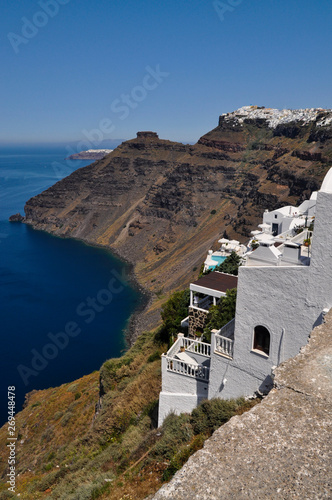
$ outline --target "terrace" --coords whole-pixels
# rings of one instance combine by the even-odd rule
[[[196,281],[190,284],[190,296],[189,315],[181,322],[181,326],[188,326],[188,332],[189,336],[194,338],[197,334],[202,333],[204,328],[209,309],[212,305],[216,305],[222,297],[226,296],[226,291],[237,287],[237,277],[229,274],[214,271],[202,277]]]
[[[255,235],[255,239],[260,244],[256,250],[247,253],[244,265],[249,266],[306,266],[310,265],[311,251],[311,246],[314,233],[305,227],[302,232],[294,235],[289,230],[276,236],[266,232],[260,235]]]
[[[199,380],[208,383],[210,372],[211,352],[229,359],[233,359],[234,328],[235,324],[235,318],[221,329],[212,331],[211,344],[185,337],[182,333],[178,333],[178,338],[165,355],[162,356],[164,360],[163,364],[168,372],[172,372],[181,375]]]

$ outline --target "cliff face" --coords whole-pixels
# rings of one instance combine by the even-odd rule
[[[105,158],[75,172],[46,191],[28,201],[25,208],[26,222],[39,229],[43,229],[60,236],[80,238],[85,241],[111,248],[132,263],[139,281],[153,292],[168,291],[187,284],[195,277],[207,251],[226,230],[229,237],[245,241],[260,219],[265,208],[272,209],[284,204],[295,204],[309,196],[312,190],[317,189],[332,160],[332,140],[331,111],[317,110],[282,111],[245,107],[233,113],[221,116],[217,127],[205,135],[193,146],[159,139],[154,133],[139,133],[137,138],[123,143]]]

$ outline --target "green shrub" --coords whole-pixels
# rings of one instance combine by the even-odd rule
[[[55,421],[60,419],[63,415],[63,411],[59,411],[55,413],[53,418],[54,418]]]
[[[35,489],[42,492],[49,488],[56,483],[57,483],[58,480],[63,478],[69,470],[62,468],[60,469],[52,472],[45,476],[35,485]]]
[[[236,252],[232,251],[230,255],[220,264],[213,270],[231,274],[238,276],[238,269],[241,264],[241,258]]]
[[[204,330],[204,335],[205,341],[210,342],[211,340],[211,330],[215,329],[219,330],[221,328],[225,325],[235,317],[236,303],[237,289],[226,290],[226,296],[220,299],[219,304],[210,307],[209,312],[207,316],[206,323]]]
[[[41,442],[45,441],[47,443],[52,440],[55,434],[52,428],[48,427],[44,432],[41,437]]]
[[[61,425],[62,427],[66,426],[71,418],[72,418],[73,414],[74,413],[68,412],[66,412],[62,418],[61,421]]]
[[[78,384],[76,383],[72,383],[72,384],[68,386],[67,391],[67,392],[71,392],[75,393],[78,387]]]
[[[80,392],[76,392],[74,397],[75,399],[76,400],[80,398],[81,397],[81,393]]]
[[[110,488],[110,485],[107,483],[104,484],[93,488],[91,492],[91,500],[95,500],[97,499],[105,493],[109,492]]]
[[[166,481],[170,480],[173,475],[185,464],[191,455],[203,447],[204,442],[204,438],[202,435],[198,435],[193,438],[193,440],[190,444],[185,446],[185,448],[181,449],[171,460],[169,465],[163,473],[162,480]]]
[[[217,398],[209,400],[207,400],[201,403],[197,408],[192,411],[191,418],[191,424],[193,428],[193,432],[196,434],[202,434],[207,436],[211,435],[214,431],[229,420],[230,418],[238,413],[239,409],[245,402],[244,398],[240,398],[236,400],[224,400]]]
[[[153,362],[156,360],[160,359],[160,353],[161,352],[157,351],[155,352],[148,357],[147,361],[148,363]]]
[[[186,290],[175,292],[162,307],[161,315],[163,322],[161,327],[158,332],[158,337],[160,341],[165,343],[169,343],[172,335],[176,335],[177,333],[182,331],[181,325],[181,321],[188,315],[188,308],[190,301],[190,292],[188,288]]]
[[[182,414],[178,416],[171,414],[166,417],[162,427],[162,436],[153,449],[151,453],[161,459],[171,459],[183,443],[187,443],[193,438],[193,431],[190,422],[190,415],[186,414]]]

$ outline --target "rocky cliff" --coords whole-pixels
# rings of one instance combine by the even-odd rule
[[[133,264],[136,275],[142,285],[158,295],[186,285],[195,277],[207,251],[226,230],[228,237],[245,241],[260,219],[265,208],[272,209],[284,204],[295,204],[309,196],[312,191],[318,188],[332,161],[332,139],[331,110],[273,110],[250,106],[220,117],[216,128],[199,139],[196,145],[186,145],[161,139],[153,132],[139,132],[136,138],[123,143],[103,159],[77,171],[26,203],[26,223],[60,236],[78,238],[90,243],[108,247]]]

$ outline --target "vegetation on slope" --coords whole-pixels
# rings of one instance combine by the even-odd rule
[[[234,289],[226,291],[226,296],[221,298],[219,303],[210,307],[205,326],[204,331],[204,340],[207,342],[211,342],[211,330],[215,329],[219,330],[221,328],[235,317],[236,302],[237,290],[236,288]]]
[[[32,499],[45,498],[52,494],[52,498],[81,500],[99,497],[106,488],[146,451],[155,438],[156,405],[160,389],[160,354],[165,348],[155,337],[154,333],[144,333],[130,350],[121,358],[108,361],[102,367],[100,373],[95,373],[69,384],[65,384],[57,388],[32,393],[25,408],[16,417],[18,437],[17,448],[17,491],[22,499]],[[0,475],[2,479],[1,498],[7,498],[7,486],[5,482],[7,470],[7,430],[5,425],[0,431],[1,466]],[[100,410],[95,415],[95,408],[100,396],[100,377],[103,397]]]
[[[232,402],[206,401],[190,415],[170,415],[160,429],[156,429],[157,421],[157,403],[161,384],[160,355],[167,346],[161,344],[158,335],[154,333],[144,333],[129,351],[120,358],[107,361],[100,370],[100,377],[103,394],[101,408],[95,415],[95,406],[99,396],[99,373],[95,373],[69,384],[64,384],[58,388],[32,392],[24,410],[17,415],[18,440],[17,453],[17,491],[22,499],[33,500],[41,498],[68,500],[87,500],[99,498],[117,499],[128,498],[138,500],[155,491],[178,470],[193,452],[202,447],[205,439],[219,426],[235,414],[239,414],[248,409],[255,403],[241,399]],[[3,482],[0,492],[0,499],[16,497],[7,491],[6,478],[7,468],[6,425],[0,431],[1,463],[1,475]]]
[[[190,292],[189,288],[184,290],[173,293],[164,305],[162,306],[161,315],[163,322],[159,330],[158,335],[161,340],[169,344],[171,341],[176,336],[178,332],[182,332],[181,321],[188,315],[188,308],[190,301]]]
[[[59,387],[30,393],[24,409],[16,417],[18,435],[17,448],[17,491],[22,499],[52,498],[62,500],[86,500],[100,498],[130,498],[138,500],[155,491],[183,465],[190,455],[203,446],[204,441],[218,427],[234,415],[249,409],[255,402],[242,399],[231,401],[212,400],[203,402],[191,415],[169,416],[161,428],[157,429],[158,398],[161,387],[161,354],[166,351],[174,333],[178,328],[188,305],[188,289],[172,295],[163,308],[163,325],[155,332],[145,332],[123,356],[104,363],[100,371]],[[15,498],[14,494],[8,492],[6,482],[7,466],[7,430],[5,425],[0,431],[0,476],[4,482],[0,489],[0,498]]]

